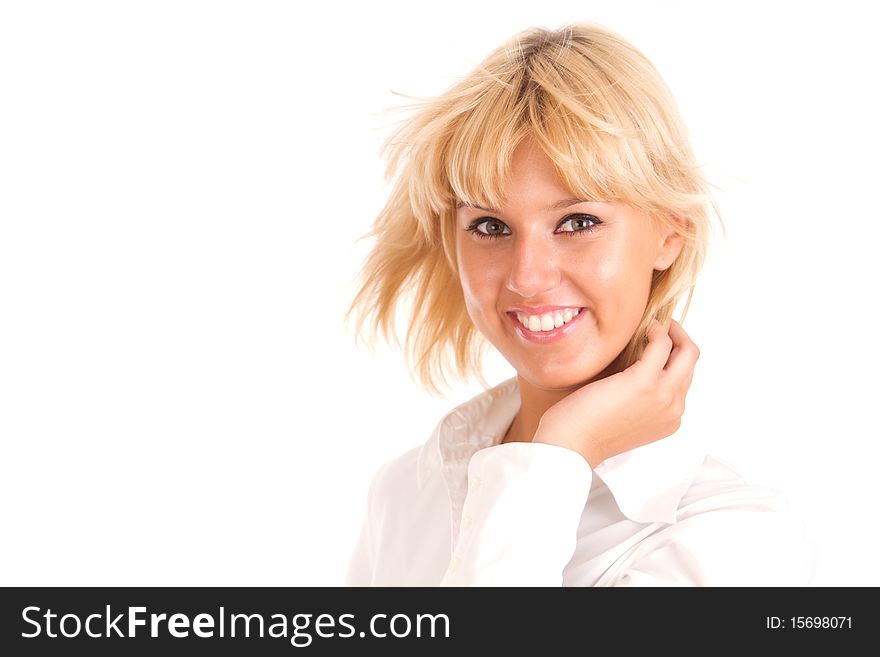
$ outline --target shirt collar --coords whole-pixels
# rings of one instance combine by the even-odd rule
[[[674,523],[681,498],[690,486],[706,456],[705,445],[686,426],[683,419],[680,429],[672,435],[605,460],[593,470],[610,490],[621,512],[631,520],[642,523],[659,522]],[[419,486],[423,486],[429,477],[441,467],[449,468],[455,464],[466,471],[469,458],[480,449],[499,444],[519,409],[521,404],[517,378],[513,377],[454,408],[442,419],[420,452],[417,469]]]

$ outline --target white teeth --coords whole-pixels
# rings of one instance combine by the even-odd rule
[[[580,309],[573,309],[569,308],[561,311],[555,311],[551,313],[546,313],[542,315],[528,315],[518,312],[516,314],[517,319],[528,329],[535,332],[542,331],[549,331],[559,327],[570,321],[579,314]]]

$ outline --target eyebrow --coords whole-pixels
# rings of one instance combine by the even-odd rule
[[[567,198],[559,201],[546,208],[547,211],[562,209],[576,204],[590,202],[588,199]],[[456,209],[467,207],[478,209],[489,212],[499,212],[498,208],[486,207],[477,204],[465,203],[463,200],[456,203]]]

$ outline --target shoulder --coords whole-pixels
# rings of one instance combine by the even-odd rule
[[[513,377],[490,389],[482,391],[446,412],[436,425],[431,435],[423,444],[412,448],[383,464],[374,475],[370,488],[371,497],[379,498],[392,493],[398,497],[402,494],[421,490],[432,474],[436,474],[441,464],[441,443],[448,444],[450,440],[460,443],[473,444],[478,437],[495,435],[508,425],[519,403],[517,380]]]
[[[384,501],[414,492],[417,488],[417,473],[420,454],[425,447],[424,445],[407,450],[402,454],[382,464],[375,472],[371,480],[368,491],[368,506],[373,510]]]
[[[422,451],[427,448],[427,444],[407,450],[402,454],[386,462],[378,468],[373,477],[370,487],[372,495],[400,488],[402,486],[410,485],[415,486],[419,460]]]
[[[746,507],[756,512],[761,511],[793,512],[787,499],[777,490],[771,487],[750,483],[732,466],[715,456],[707,455],[690,486],[683,497],[679,509],[679,519],[707,509],[732,509]]]
[[[815,545],[808,532],[806,521],[785,496],[774,488],[750,483],[730,465],[713,456],[707,456],[692,484],[681,500],[676,523],[668,528],[667,535],[675,537],[675,541],[702,555],[706,574],[714,573],[713,584],[740,585],[754,583],[760,585],[806,585],[815,571]]]

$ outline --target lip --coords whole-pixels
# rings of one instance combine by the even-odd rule
[[[572,305],[562,306],[557,305],[527,306],[518,305],[516,306],[512,306],[507,309],[507,313],[513,313],[520,312],[529,315],[540,315],[551,312],[560,311],[567,309],[575,310],[582,307]]]
[[[549,331],[534,332],[525,327],[516,316],[516,312],[512,311],[507,313],[513,322],[514,328],[520,337],[531,342],[542,344],[552,343],[562,339],[576,330],[580,323],[581,318],[589,312],[587,308],[581,308],[579,314],[569,322],[562,326]],[[568,308],[573,308],[572,306],[556,307],[545,306],[541,308],[561,309]],[[546,310],[543,312],[550,312],[550,310]],[[521,310],[518,312],[526,312]]]

